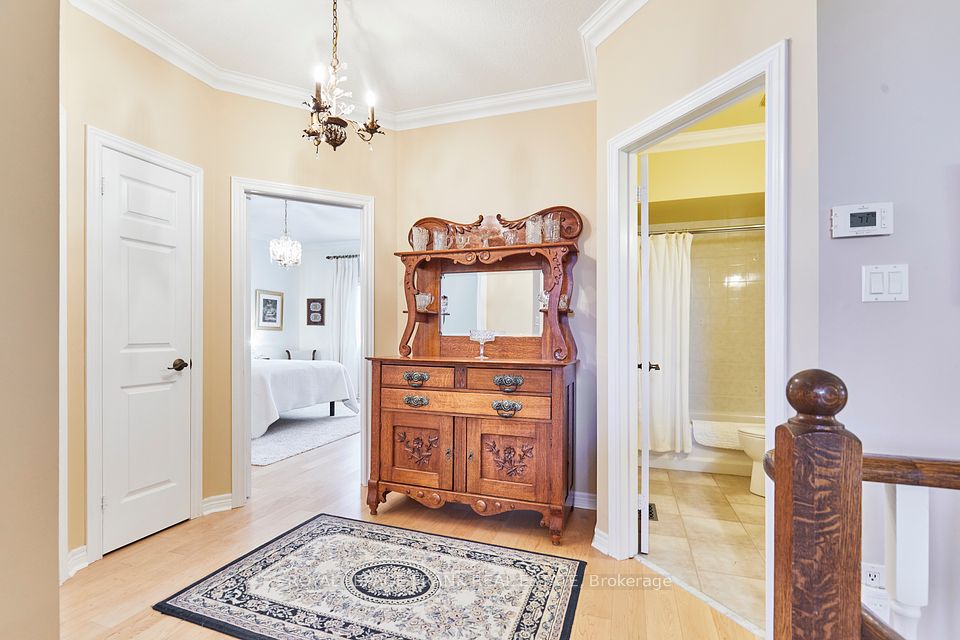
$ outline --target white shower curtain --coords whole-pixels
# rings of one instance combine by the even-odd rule
[[[333,291],[333,304],[331,317],[333,326],[333,358],[340,362],[347,370],[355,389],[359,392],[360,368],[361,364],[359,318],[360,281],[359,276],[359,258],[337,258]]]
[[[690,453],[692,445],[692,432],[689,406],[689,353],[690,331],[691,255],[692,235],[671,233],[650,236],[650,308],[651,350],[649,362],[660,364],[660,370],[650,372],[651,412],[650,438],[652,451],[660,452]]]

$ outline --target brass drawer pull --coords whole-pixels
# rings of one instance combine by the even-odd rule
[[[523,376],[519,375],[496,375],[493,379],[494,384],[498,386],[503,393],[510,393],[516,391],[523,384],[524,380]]]
[[[404,404],[415,408],[427,406],[429,404],[429,400],[427,397],[415,395],[404,395],[403,400]]]
[[[417,388],[422,387],[425,382],[429,380],[430,376],[427,372],[408,371],[403,373],[403,379],[407,382],[410,387]]]
[[[492,408],[497,411],[499,417],[508,418],[514,417],[515,414],[522,409],[522,405],[520,402],[509,400],[497,400],[492,403]]]

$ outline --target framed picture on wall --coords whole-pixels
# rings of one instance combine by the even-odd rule
[[[325,326],[325,298],[306,298],[306,324],[309,326]]]
[[[259,330],[268,330],[279,331],[283,329],[283,293],[258,289],[256,292],[256,311],[257,315],[256,328]]]

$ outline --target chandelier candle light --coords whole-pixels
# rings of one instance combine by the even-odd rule
[[[272,239],[269,244],[270,256],[271,261],[284,269],[288,269],[292,266],[296,266],[300,265],[302,256],[302,246],[300,242],[293,239],[289,236],[287,228],[287,200],[284,200],[283,232],[280,238]]]
[[[367,94],[369,106],[368,120],[362,125],[349,117],[356,106],[343,100],[352,98],[352,92],[343,90],[339,85],[348,79],[340,74],[341,65],[338,55],[338,46],[339,26],[337,12],[337,0],[333,0],[333,25],[332,58],[328,69],[318,68],[315,73],[315,91],[310,101],[303,104],[310,109],[310,124],[303,131],[303,137],[310,139],[316,147],[317,157],[321,146],[324,142],[335,150],[346,141],[348,127],[352,126],[360,138],[367,143],[371,151],[373,135],[384,133],[375,117],[373,92]]]

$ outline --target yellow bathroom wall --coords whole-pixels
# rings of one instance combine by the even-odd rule
[[[655,202],[760,192],[764,191],[765,174],[764,163],[764,141],[758,141],[649,154],[649,200]]]

